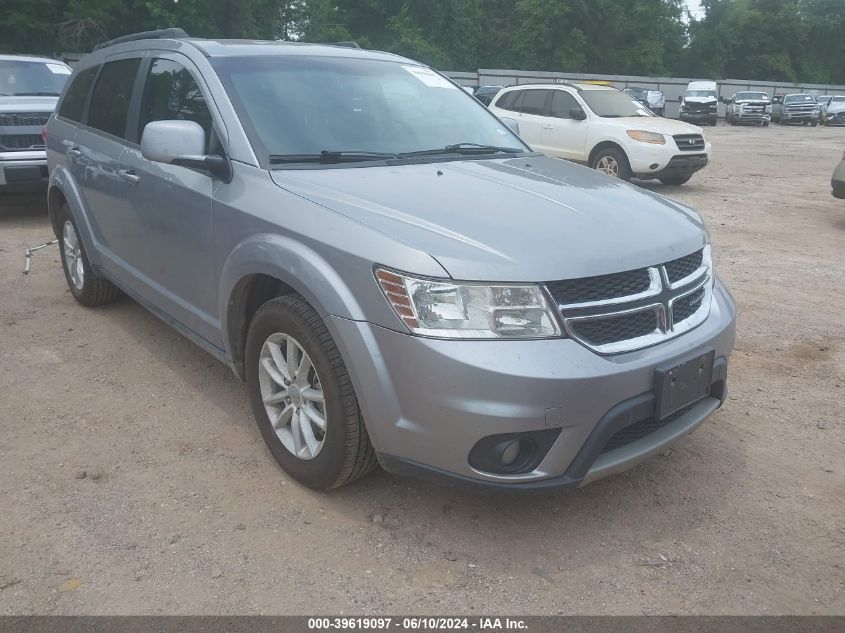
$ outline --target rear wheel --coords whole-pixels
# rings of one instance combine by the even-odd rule
[[[323,490],[339,487],[364,476],[376,466],[376,460],[350,378],[340,353],[320,316],[298,295],[275,298],[259,308],[250,324],[246,347],[246,379],[252,410],[264,440],[276,460],[287,473],[308,487]]]
[[[818,123],[819,122],[814,120],[809,124],[813,127],[817,127]]]
[[[77,227],[67,206],[63,205],[59,212],[59,224],[61,228],[61,234],[59,238],[60,251],[63,269],[68,286],[73,296],[79,303],[88,307],[95,307],[116,301],[121,295],[120,290],[110,282],[95,273],[91,266],[78,232]]]
[[[594,156],[591,163],[591,167],[598,171],[627,181],[631,179],[632,175],[631,169],[626,155],[621,149],[610,147],[599,150]]]

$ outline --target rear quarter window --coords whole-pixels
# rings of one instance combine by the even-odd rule
[[[81,122],[86,101],[94,80],[100,67],[96,66],[80,72],[72,79],[67,89],[57,115],[72,121]]]

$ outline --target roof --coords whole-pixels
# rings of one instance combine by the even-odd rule
[[[262,56],[280,55],[299,56],[338,56],[371,59],[381,59],[393,61],[405,61],[409,63],[419,63],[394,54],[385,52],[368,50],[352,47],[346,44],[324,44],[282,41],[278,40],[236,40],[214,39],[196,39],[190,38],[184,41],[189,42],[209,57]]]
[[[537,89],[573,88],[579,91],[593,90],[606,91],[613,91],[618,89],[612,86],[596,84],[576,82],[556,82],[554,83],[529,83],[512,85],[505,88],[510,89],[524,89],[528,88]]]
[[[59,63],[64,65],[64,62],[50,58],[34,56],[14,55],[4,55],[0,54],[0,61],[20,61],[31,62],[54,63]]]

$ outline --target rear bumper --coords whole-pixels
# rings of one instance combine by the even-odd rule
[[[652,347],[613,356],[600,356],[570,339],[527,341],[469,341],[429,339],[406,335],[365,323],[333,317],[326,322],[347,363],[372,443],[385,470],[451,482],[526,491],[580,485],[625,470],[654,454],[700,425],[722,402],[726,393],[727,360],[734,343],[735,305],[728,291],[717,281],[709,317],[700,326],[676,338]],[[709,394],[678,415],[655,423],[655,369],[673,366],[713,349],[716,358]],[[470,464],[473,449],[492,436],[509,434],[552,437],[529,469],[513,474],[498,474]],[[616,431],[641,422],[649,430],[610,450],[604,450],[609,437]]]
[[[9,188],[31,188],[46,187],[48,180],[48,173],[46,152],[8,152],[0,153],[0,187]]]

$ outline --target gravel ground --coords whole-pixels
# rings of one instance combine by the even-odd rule
[[[845,332],[845,202],[830,197],[829,177],[845,146],[845,129],[767,127],[706,129],[714,145],[714,162],[684,187],[646,186],[699,208],[711,228],[717,267],[739,301],[738,346],[731,360],[729,401],[712,419],[665,454],[624,474],[578,490],[551,496],[503,497],[457,491],[377,472],[357,484],[325,495],[302,488],[279,470],[262,443],[240,382],[224,367],[129,300],[99,310],[79,307],[66,289],[55,247],[37,252],[30,276],[21,275],[24,248],[52,238],[41,198],[3,197],[0,208],[0,614],[309,614],[313,613],[712,614],[845,614]]]

